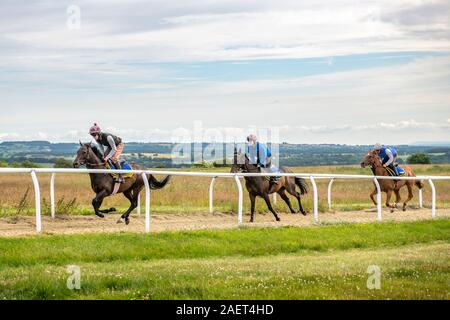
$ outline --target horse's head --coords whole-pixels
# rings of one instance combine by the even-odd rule
[[[245,154],[241,153],[240,151],[238,152],[236,148],[234,151],[234,153],[233,164],[231,168],[231,173],[235,173],[242,172],[246,170],[246,163],[248,163],[248,160]]]
[[[381,165],[380,159],[379,156],[379,152],[375,150],[371,150],[365,155],[362,162],[361,161],[361,166],[362,168],[369,167],[377,167]]]
[[[84,144],[80,142],[80,147],[77,153],[76,159],[74,160],[73,165],[74,168],[78,168],[83,165],[85,165],[92,162],[93,149],[90,143],[86,143]]]

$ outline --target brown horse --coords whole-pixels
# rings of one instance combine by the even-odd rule
[[[278,193],[288,206],[292,214],[296,213],[292,206],[289,198],[286,194],[286,191],[293,196],[297,198],[300,211],[304,216],[308,213],[303,209],[301,201],[301,195],[307,194],[307,185],[304,179],[295,177],[281,177],[277,184],[270,186],[270,183],[266,177],[259,176],[245,177],[247,192],[248,190],[251,203],[251,217],[250,222],[254,222],[255,202],[257,196],[263,197],[269,209],[275,217],[276,221],[281,221],[271,204],[269,194]],[[231,169],[231,173],[243,172],[246,173],[260,173],[261,169],[251,163],[245,154],[239,154],[235,150],[233,165]],[[293,173],[290,169],[285,167],[281,167],[281,172],[288,173]],[[300,193],[296,191],[296,186],[300,188]]]
[[[104,219],[103,213],[107,213],[116,211],[116,209],[112,208],[104,210],[100,210],[104,198],[112,195],[115,183],[111,174],[103,173],[90,173],[91,186],[96,195],[92,202],[94,209],[96,215]],[[125,222],[128,226],[130,213],[137,207],[138,197],[144,186],[144,182],[142,176],[136,174],[126,180],[120,186],[117,193],[123,193],[125,197],[129,200],[131,204],[129,208],[116,223],[120,223]],[[84,144],[80,143],[81,146],[77,153],[77,156],[73,164],[74,168],[78,168],[82,165],[86,165],[87,169],[106,169],[105,163],[103,163],[101,153],[100,155],[98,149],[93,148],[91,144]],[[163,181],[159,181],[151,175],[149,177],[149,184],[151,189],[161,189],[170,181],[170,176],[167,176]],[[133,169],[137,169],[137,167],[133,165]]]
[[[408,188],[408,198],[403,204],[403,211],[406,211],[407,204],[413,197],[413,185],[415,185],[421,190],[424,186],[420,180],[396,180],[378,179],[381,189],[381,191],[387,193],[386,206],[393,212],[396,207],[397,209],[397,204],[401,202],[400,190],[405,186]],[[375,176],[389,176],[388,170],[383,166],[380,157],[376,151],[369,151],[361,163],[362,168],[369,166]],[[411,167],[403,166],[407,177],[413,177],[417,176],[413,172]],[[375,198],[377,191],[376,187],[370,196],[374,204],[377,205]],[[393,204],[389,203],[393,192],[396,194],[396,202]]]

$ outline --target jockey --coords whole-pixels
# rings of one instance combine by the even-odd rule
[[[397,170],[398,162],[397,163],[398,158],[398,154],[395,148],[388,146],[382,145],[379,143],[377,143],[374,148],[375,152],[377,150],[379,155],[382,160],[382,166],[386,168],[390,168],[395,176],[399,175]]]
[[[100,127],[95,122],[94,125],[90,128],[89,133],[96,141],[101,147],[104,155],[104,159],[105,163],[112,162],[112,164],[117,170],[121,170],[120,157],[122,153],[124,148],[124,144],[121,138],[106,132],[102,132]],[[118,174],[115,180],[116,183],[123,183],[124,181],[122,174]],[[106,152],[104,151],[104,147],[106,147]]]
[[[258,142],[255,134],[250,134],[247,138],[248,145],[247,148],[246,153],[249,159],[251,164],[255,165],[259,168],[261,168],[264,172],[269,173],[274,173],[272,165],[272,155],[271,151],[265,144]],[[278,177],[270,176],[270,180],[271,186],[274,184],[278,184]]]

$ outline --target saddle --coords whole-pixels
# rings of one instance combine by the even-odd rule
[[[273,165],[271,165],[271,166],[267,168],[263,167],[261,169],[262,172],[267,173],[280,173],[281,171],[279,168]],[[265,179],[269,181],[277,181],[282,177],[280,176],[264,176]]]
[[[386,168],[388,173],[389,173],[390,176],[404,176],[406,173],[406,171],[402,168],[400,166],[396,166],[397,174],[395,172],[394,173],[392,169],[388,167]]]
[[[127,162],[123,161],[121,161],[121,166],[122,170],[132,170],[132,168]],[[133,175],[133,173],[128,173],[126,174],[122,174],[122,177],[125,179],[131,178]],[[112,171],[116,170],[113,166],[112,169],[109,163],[106,163],[106,167],[107,169]],[[115,180],[117,178],[117,174],[112,172],[111,175]]]

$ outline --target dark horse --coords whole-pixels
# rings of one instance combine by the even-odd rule
[[[393,212],[396,207],[397,209],[397,204],[401,202],[400,190],[405,186],[408,188],[408,197],[403,204],[403,211],[406,211],[408,202],[413,198],[413,186],[415,186],[421,190],[424,186],[421,180],[399,180],[395,181],[393,180],[379,179],[378,181],[380,185],[381,191],[387,193],[386,206]],[[361,164],[361,168],[370,167],[375,177],[376,176],[389,176],[388,170],[383,167],[380,157],[376,151],[369,151],[365,156]],[[413,170],[407,166],[402,167],[405,171],[407,177],[415,177]],[[377,205],[375,198],[377,191],[377,188],[369,195],[374,204]],[[393,192],[396,194],[396,202],[393,204],[389,203]]]
[[[245,177],[247,192],[248,190],[251,203],[251,217],[250,222],[254,222],[255,201],[257,196],[263,197],[269,209],[275,217],[276,221],[281,221],[271,204],[269,194],[277,192],[286,203],[293,214],[297,212],[292,207],[289,197],[286,195],[286,191],[293,196],[297,198],[299,205],[300,212],[304,215],[308,214],[303,208],[301,202],[301,195],[307,194],[307,185],[304,179],[295,177],[281,177],[277,184],[276,184],[271,187],[268,178],[261,176],[256,176],[252,177]],[[248,157],[244,154],[239,153],[235,150],[234,157],[234,161],[231,170],[232,173],[242,172],[247,173],[259,173],[262,171],[258,167],[250,163]],[[290,169],[286,167],[280,167],[282,173],[293,173]],[[296,186],[300,188],[300,193],[296,191]]]
[[[96,195],[92,202],[96,215],[104,219],[103,213],[107,213],[116,211],[116,209],[112,208],[104,210],[100,210],[104,198],[112,195],[114,188],[114,179],[111,174],[97,173],[90,173],[91,186]],[[117,193],[123,193],[130,202],[131,204],[129,208],[121,217],[118,221],[118,223],[125,222],[128,226],[129,222],[129,214],[137,207],[138,197],[140,192],[144,186],[144,182],[141,175],[133,175],[120,185]],[[74,168],[78,168],[82,165],[86,165],[87,169],[107,169],[98,150],[89,143],[85,144],[80,143],[81,146],[77,153],[77,156],[73,164]],[[169,181],[171,176],[167,176],[163,181],[159,181],[151,175],[149,177],[149,184],[151,189],[162,189]],[[135,165],[132,169],[136,169]]]

